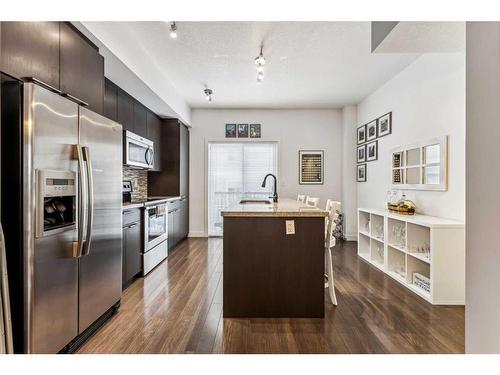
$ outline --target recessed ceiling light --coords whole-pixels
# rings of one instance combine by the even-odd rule
[[[170,32],[169,34],[172,39],[176,39],[177,37],[177,27],[175,22],[172,22],[170,26]]]

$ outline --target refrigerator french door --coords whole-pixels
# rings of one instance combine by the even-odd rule
[[[23,280],[11,289],[16,312],[24,317],[22,324],[14,324],[17,351],[28,353],[56,353],[74,345],[94,327],[93,323],[118,305],[121,297],[121,211],[122,129],[120,125],[88,110],[56,93],[34,83],[23,83],[22,88],[21,131],[19,135],[21,146],[20,174],[17,180],[6,184],[2,175],[2,197],[10,193],[15,194],[15,185],[22,190],[22,207],[19,220],[23,240],[18,246],[22,257],[17,259],[12,244],[16,245],[14,225],[5,234],[8,250],[11,254],[14,280]],[[2,207],[2,219],[11,214],[11,222],[15,222],[16,210],[9,212]],[[7,145],[3,136],[2,146]]]

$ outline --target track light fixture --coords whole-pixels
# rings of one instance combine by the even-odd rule
[[[254,60],[257,70],[257,83],[261,83],[264,77],[264,66],[266,62],[266,60],[263,54],[263,44],[261,44],[260,48],[260,52],[259,54]]]
[[[177,37],[177,27],[175,22],[172,22],[170,26],[170,32],[169,34],[172,39],[176,39]]]
[[[213,98],[213,90],[208,88],[206,88],[205,90],[204,88],[204,93],[208,102],[212,102]]]

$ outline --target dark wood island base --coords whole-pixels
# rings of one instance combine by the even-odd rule
[[[297,317],[324,318],[324,216],[277,217],[271,216],[258,217],[254,216],[229,216],[224,214],[223,265],[223,316],[228,318],[243,317]],[[286,234],[286,220],[294,220],[295,234]]]

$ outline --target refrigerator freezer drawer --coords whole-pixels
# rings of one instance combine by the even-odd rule
[[[167,239],[165,241],[159,244],[155,247],[143,254],[143,276],[147,275],[153,269],[167,257],[168,253]]]

